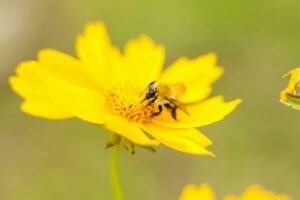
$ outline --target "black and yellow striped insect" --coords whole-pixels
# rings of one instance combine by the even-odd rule
[[[187,112],[183,105],[180,101],[180,97],[184,94],[185,88],[183,84],[182,83],[172,84],[164,84],[158,81],[155,81],[150,83],[144,92],[144,99],[141,101],[143,102],[147,100],[149,105],[153,104],[157,106],[158,111],[153,113],[153,117],[154,116],[160,115],[164,108],[168,109],[171,113],[172,118],[177,121],[177,116],[176,112],[178,108],[179,109],[186,113],[188,113]]]

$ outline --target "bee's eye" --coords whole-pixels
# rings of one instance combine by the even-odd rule
[[[156,93],[154,89],[150,88],[149,89],[147,95],[148,98],[151,98],[155,97]]]

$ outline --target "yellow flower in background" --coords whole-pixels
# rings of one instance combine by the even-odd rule
[[[200,187],[193,185],[189,185],[185,187],[179,199],[180,200],[215,200],[215,195],[213,190],[210,185],[206,184],[203,184],[199,186]]]
[[[254,185],[249,187],[246,190],[240,197],[231,195],[225,197],[223,200],[289,200],[289,198],[285,195],[280,194],[280,195],[273,194],[271,191],[266,190],[260,186]],[[216,200],[215,195],[212,188],[208,184],[204,184],[198,187],[193,185],[189,185],[185,188],[180,197],[179,200]]]
[[[300,110],[300,95],[297,91],[300,85],[300,68],[295,68],[297,69],[292,70],[282,77],[290,76],[290,79],[288,85],[280,94],[280,101],[284,104],[288,106],[297,110]]]
[[[49,119],[60,119],[77,118],[98,125],[104,125],[106,129],[136,144],[144,146],[155,146],[162,144],[182,152],[201,155],[214,155],[206,149],[212,142],[202,133],[195,128],[202,127],[223,119],[227,115],[232,112],[239,103],[239,99],[224,103],[223,97],[219,96],[204,100],[211,92],[211,85],[222,75],[223,71],[217,64],[216,54],[212,53],[192,59],[182,57],[164,71],[163,67],[165,59],[165,49],[160,45],[156,44],[148,37],[143,35],[136,39],[131,40],[126,44],[123,54],[112,44],[104,24],[99,22],[87,24],[83,34],[79,36],[76,42],[76,58],[52,49],[41,50],[36,61],[26,61],[17,66],[16,75],[10,78],[10,83],[14,91],[24,99],[20,109],[28,114]]]
[[[257,185],[252,185],[254,186],[251,186],[239,197],[231,195],[224,198],[224,200],[289,200],[289,197],[285,195],[281,194],[275,194],[272,192],[263,188],[262,187]]]

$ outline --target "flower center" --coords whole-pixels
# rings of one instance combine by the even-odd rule
[[[154,112],[154,108],[153,104],[149,105],[146,105],[149,103],[145,102],[141,102],[143,98],[138,90],[132,89],[127,88],[129,87],[124,87],[120,86],[111,90],[110,90],[107,96],[110,108],[114,111],[113,112],[117,114],[125,117],[129,120],[135,122],[145,123],[146,122],[150,122]]]

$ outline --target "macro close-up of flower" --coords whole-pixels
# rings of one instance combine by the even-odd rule
[[[0,0],[0,53],[1,57],[0,76],[0,200],[181,200],[281,200],[300,199],[299,143],[300,137],[299,115],[300,105],[300,60],[299,55],[300,29],[297,25],[300,21],[299,2],[294,0],[278,1],[194,0],[190,1],[88,0],[69,1],[65,0]],[[185,185],[188,183],[204,183],[201,185]]]
[[[280,94],[280,102],[294,109],[299,110],[300,110],[300,96],[297,90],[299,88],[300,80],[300,68],[297,68],[290,71],[282,77],[285,77],[290,76],[290,78],[289,82],[287,86]]]
[[[274,194],[273,192],[269,191],[258,185],[254,185],[250,186],[244,191],[242,195],[238,196],[232,195],[228,195],[223,198],[223,200],[289,200],[289,197],[283,194]],[[214,192],[211,186],[207,184],[203,184],[199,186],[191,185],[189,185],[185,187],[179,199],[180,200],[216,200],[216,197]]]
[[[76,58],[53,49],[45,49],[38,52],[37,60],[21,62],[16,70],[16,74],[9,79],[12,89],[25,100],[21,106],[22,111],[34,116],[54,120],[77,118],[96,125],[102,125],[112,133],[128,140],[134,144],[153,147],[162,144],[179,151],[192,154],[214,156],[207,148],[213,142],[196,128],[205,126],[221,120],[235,109],[242,100],[238,99],[227,102],[223,101],[223,96],[218,96],[207,99],[212,90],[212,84],[223,74],[223,70],[217,63],[217,58],[215,54],[211,53],[191,59],[185,57],[181,57],[164,70],[165,54],[164,46],[154,43],[146,34],[128,41],[123,52],[112,44],[105,26],[102,22],[88,23],[83,33],[78,37],[76,43]]]

